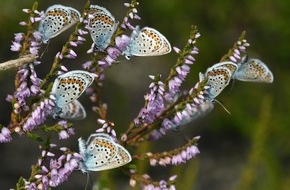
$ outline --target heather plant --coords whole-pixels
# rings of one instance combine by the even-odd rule
[[[56,9],[44,11],[38,10],[38,2],[34,3],[31,9],[22,9],[27,15],[26,21],[19,22],[27,31],[16,34],[11,46],[11,51],[19,53],[19,59],[9,61],[0,65],[1,71],[16,67],[17,71],[15,78],[15,91],[7,96],[6,100],[11,103],[13,109],[9,125],[5,126],[1,125],[0,143],[10,143],[15,135],[19,135],[23,138],[30,138],[39,144],[38,162],[31,166],[31,175],[20,177],[14,189],[49,189],[60,186],[65,181],[70,180],[70,175],[74,172],[84,171],[84,173],[109,169],[116,169],[121,166],[130,186],[145,189],[175,189],[175,183],[179,178],[176,174],[168,175],[166,179],[158,180],[146,173],[141,173],[135,162],[140,161],[144,162],[153,167],[160,166],[164,167],[181,165],[189,162],[199,154],[198,144],[199,136],[189,137],[183,145],[161,152],[149,151],[138,153],[132,150],[148,141],[157,144],[170,131],[178,131],[186,124],[205,116],[215,108],[216,98],[229,84],[233,79],[245,81],[273,83],[273,74],[263,62],[257,59],[248,59],[246,50],[249,46],[244,31],[224,56],[215,64],[199,74],[199,80],[192,84],[192,88],[183,90],[181,86],[194,67],[199,50],[197,43],[201,35],[196,25],[189,27],[188,39],[183,47],[171,47],[170,42],[156,29],[150,26],[140,27],[134,24],[141,19],[138,15],[139,3],[134,0],[124,4],[124,9],[128,9],[127,13],[122,21],[117,21],[107,9],[87,2],[80,14],[75,8],[60,6]],[[144,105],[128,125],[127,129],[118,134],[116,134],[114,121],[109,121],[107,105],[102,98],[102,88],[106,79],[105,70],[121,63],[124,58],[129,59],[133,56],[162,56],[170,52],[172,48],[177,58],[167,77],[160,74],[148,76],[152,81],[144,98]],[[52,141],[47,136],[58,136],[59,141],[70,139],[75,133],[74,119],[86,119],[86,110],[92,110],[99,125],[91,134],[98,134],[94,142],[99,143],[100,149],[91,148],[95,153],[90,155],[88,150],[92,143],[79,140],[80,151],[67,147],[58,147],[58,141]],[[74,30],[61,50],[55,53],[55,57],[50,69],[44,78],[40,78],[34,68],[41,67],[44,61],[42,58],[46,51],[40,52],[41,47],[49,46],[49,41],[56,39],[60,33],[73,26]],[[88,60],[80,65],[82,71],[69,71],[63,63],[66,59],[78,59],[75,49],[88,42],[84,36],[91,34],[93,43],[90,49],[86,52]],[[114,154],[111,159],[99,158],[106,160],[100,166],[94,162],[89,164],[90,160],[98,160],[97,156],[105,154],[103,149],[110,150],[106,143],[110,143],[124,152],[130,159],[123,158],[123,154]],[[83,93],[90,97],[91,103],[91,108],[84,106],[76,99]],[[45,122],[49,116],[53,118],[54,124]],[[68,88],[73,88],[76,95],[68,94]],[[117,157],[118,162],[123,163],[112,166],[113,160]],[[67,98],[73,98],[69,102],[63,103]],[[57,18],[63,16],[68,20]],[[54,31],[50,26],[57,28]],[[135,62],[133,57],[130,61]]]

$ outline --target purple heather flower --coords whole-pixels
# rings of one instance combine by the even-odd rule
[[[66,130],[63,130],[58,133],[59,135],[59,139],[61,140],[70,138],[69,137],[69,135]]]
[[[248,43],[247,43],[246,39],[242,39],[244,40],[239,41],[235,44],[237,44],[237,46],[233,51],[232,55],[229,56],[230,61],[235,62],[233,63],[237,63],[240,62],[242,58],[241,58],[240,54],[241,56],[241,52],[246,52],[246,48],[251,45]]]
[[[117,48],[122,52],[125,50],[128,45],[130,41],[130,37],[126,35],[122,35],[117,37],[116,37],[115,41],[116,45]]]
[[[237,60],[234,56],[230,56],[230,60],[235,63],[237,62]]]
[[[155,166],[159,165],[162,166],[173,165],[177,165],[185,163],[189,160],[193,158],[198,154],[199,154],[199,151],[195,144],[195,141],[199,139],[199,137],[195,137],[194,139],[184,146],[183,146],[181,150],[179,149],[168,152],[159,153],[158,155],[155,155],[149,152],[145,155],[148,156],[149,160],[151,166]]]
[[[136,7],[140,4],[138,2],[134,3],[136,4],[124,3],[124,6],[130,8],[127,16],[125,18],[124,16],[123,24],[120,26],[124,29],[128,29],[133,30],[136,28],[133,26],[132,26],[129,20],[131,20],[135,19],[139,20],[141,19],[139,15],[137,15],[138,11]]]
[[[4,143],[9,142],[12,140],[11,133],[9,129],[5,127],[4,126],[1,130],[0,137],[0,143]]]
[[[63,120],[61,121],[59,121],[58,124],[63,127],[63,131],[62,129],[58,134],[59,134],[59,138],[60,140],[69,138],[71,135],[74,135],[74,129],[70,127],[68,127],[67,122],[68,121]]]
[[[30,183],[28,187],[28,190],[38,190],[38,189],[35,183]]]
[[[42,101],[39,106],[35,108],[31,115],[23,126],[23,130],[26,131],[30,131],[34,129],[36,127],[42,124],[46,119],[49,114],[51,114],[55,106],[54,97],[52,98],[47,98]]]
[[[160,179],[159,184],[157,187],[155,184],[152,183],[151,185],[150,183],[145,185],[146,184],[142,185],[142,189],[145,190],[174,190],[176,189],[174,185],[170,185],[169,186],[168,181],[162,180],[161,181]],[[150,177],[147,178],[143,176],[146,179],[150,179]],[[173,181],[171,180],[170,179],[172,178],[171,176],[169,180],[170,181]]]
[[[84,69],[89,69],[93,62],[92,61],[88,61],[84,63],[83,62],[82,67]]]
[[[76,47],[77,47],[78,44],[76,42],[72,41],[69,42],[71,46]]]
[[[203,94],[207,93],[208,88],[206,85],[203,90],[197,91],[202,81],[201,81],[196,84],[194,88],[193,88],[188,92],[188,96],[190,96],[191,97],[190,102],[187,102],[185,105],[183,102],[181,106],[176,106],[179,108],[178,109],[172,117],[163,119],[161,126],[159,129],[155,129],[152,133],[150,137],[150,140],[156,140],[163,136],[170,130],[175,129],[184,125],[196,119],[206,115],[207,114],[212,110],[214,106],[212,102],[213,101],[208,100]],[[193,97],[192,97],[194,94],[195,93],[197,94]]]
[[[77,39],[77,43],[80,44],[81,44],[86,41],[86,39],[80,36],[78,36]]]
[[[172,163],[170,164],[174,165],[177,165],[182,164],[189,160],[193,158],[198,154],[200,153],[198,149],[195,145],[191,145],[193,146],[187,148],[187,149],[183,151],[179,154],[173,156],[172,159]]]
[[[112,47],[108,47],[107,50],[108,55],[114,60],[118,58],[120,56],[121,52],[122,51],[120,51],[116,48]]]
[[[198,53],[198,49],[194,46],[191,51],[191,53],[184,57],[184,63],[175,67],[176,74],[168,81],[168,91],[165,92],[165,99],[169,102],[173,102],[176,95],[177,94],[179,93],[180,89],[179,89],[182,83],[185,79],[187,75],[190,71],[190,67],[187,65],[190,65],[194,63],[195,59],[192,55],[196,54],[197,51]],[[172,48],[178,53],[180,52],[180,49],[176,47]],[[196,39],[198,36],[199,35],[196,35]]]
[[[15,94],[14,95],[15,98],[19,104],[21,109],[25,110],[26,104],[26,99],[31,96],[35,96],[39,94],[40,92],[40,87],[41,79],[38,78],[36,72],[35,72],[33,63],[31,63],[31,64],[23,66],[18,72],[20,75],[20,85],[16,90]],[[30,85],[32,86],[28,86],[28,82]]]
[[[80,29],[78,29],[78,34],[80,35],[84,35],[88,34],[88,32],[84,30]]]
[[[48,167],[41,164],[48,163],[46,162],[38,162],[41,169],[40,173],[36,173],[33,177],[35,179],[40,179],[42,180],[38,180],[34,183],[39,187],[40,187],[45,190],[51,187],[55,187],[58,186],[68,179],[72,172],[78,168],[78,164],[81,158],[79,154],[78,153],[68,154],[66,152],[61,150],[68,150],[67,148],[63,147],[59,149],[65,154],[62,154],[57,160],[52,152],[42,151],[42,158],[46,157],[46,161],[48,159],[49,163]]]
[[[59,52],[58,51],[55,57],[56,58],[63,59],[63,55]]]
[[[35,40],[35,41],[40,42],[41,40],[41,33],[39,31],[35,31],[33,32],[33,36]]]
[[[14,38],[15,42],[21,42],[23,40],[24,34],[25,33],[16,33],[14,35],[16,36]]]
[[[77,55],[72,49],[69,49],[69,51],[67,55],[65,55],[65,57],[70,59],[74,59],[78,56]]]
[[[155,119],[164,109],[164,102],[163,97],[164,89],[164,85],[161,81],[157,81],[150,84],[149,89],[150,87],[150,93],[145,96],[145,100],[147,103],[145,107],[141,109],[136,119],[134,119],[135,125],[138,126],[142,125],[143,124],[151,124]],[[150,77],[153,79],[155,79],[154,75]]]
[[[173,47],[173,49],[176,53],[180,53],[181,50],[179,48],[175,47]]]
[[[11,42],[14,44],[11,45],[11,49],[9,50],[17,52],[20,51],[21,47],[22,47],[20,43],[18,42]]]
[[[115,41],[116,47],[108,47],[105,51],[107,52],[107,56],[103,58],[104,59],[98,61],[98,64],[104,69],[110,66],[115,63],[117,59],[122,53],[126,48],[130,40],[129,36],[123,35],[115,38]],[[91,48],[88,52],[89,53],[91,52]]]

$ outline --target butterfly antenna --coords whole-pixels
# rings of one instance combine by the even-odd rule
[[[44,54],[44,53],[48,52],[48,47],[50,42],[49,40],[45,48],[40,57],[41,60],[42,58]]]
[[[90,181],[91,185],[92,183],[92,179],[90,177],[89,173],[87,173],[87,178],[86,183],[85,190],[87,190],[89,181]]]
[[[231,86],[229,90],[229,92],[230,94],[233,90],[233,88],[235,84],[235,79],[232,79],[232,82],[230,86]]]
[[[228,114],[231,114],[229,110],[227,109],[226,108],[222,103],[215,99],[214,101],[218,103]]]

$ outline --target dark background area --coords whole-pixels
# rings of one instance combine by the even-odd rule
[[[216,104],[214,111],[205,117],[190,123],[179,132],[171,132],[164,139],[143,146],[137,151],[149,151],[167,150],[178,147],[186,142],[184,137],[201,136],[198,147],[202,153],[195,159],[182,166],[163,168],[148,168],[147,163],[138,163],[143,170],[158,179],[166,179],[175,172],[179,174],[177,185],[177,189],[215,190],[232,189],[251,189],[255,190],[288,189],[290,184],[290,117],[289,59],[290,43],[290,0],[246,0],[242,1],[220,0],[148,0],[140,1],[138,10],[142,20],[134,23],[144,26],[149,26],[157,29],[168,38],[172,45],[181,48],[187,41],[189,35],[190,25],[197,25],[201,34],[196,46],[201,50],[196,57],[196,62],[192,67],[192,71],[183,85],[182,89],[189,89],[198,81],[198,72],[204,72],[206,68],[219,61],[237,39],[243,30],[247,30],[247,40],[251,45],[247,51],[250,57],[258,58],[267,64],[274,74],[274,84],[248,83],[237,81],[225,90],[217,99],[232,113],[227,114],[222,107]],[[136,57],[127,62],[124,57],[121,63],[107,70],[104,85],[103,100],[108,103],[108,119],[115,123],[118,134],[125,131],[130,121],[137,116],[139,110],[144,103],[143,95],[148,91],[148,87],[151,81],[148,75],[161,73],[165,79],[178,56],[174,53],[165,56],[140,58]],[[37,143],[25,137],[21,138],[15,135],[12,143],[0,144],[0,189],[14,188],[19,176],[28,178],[30,174],[30,166],[38,161],[36,156],[40,155]],[[20,10],[31,7],[34,1],[28,0],[2,0],[0,8],[0,63],[17,57],[17,54],[10,51],[11,42],[16,32],[25,32],[25,28],[19,26],[19,22],[27,19],[27,15]],[[77,151],[77,139],[81,136],[86,138],[98,128],[95,115],[90,110],[90,100],[84,94],[80,99],[88,111],[88,117],[85,121],[74,122],[76,129],[76,135],[58,145],[67,146]],[[5,125],[9,124],[11,105],[4,100],[8,93],[12,94],[14,90],[14,78],[16,71],[0,72],[0,123]],[[36,68],[39,76],[43,77],[49,70],[56,52],[60,51],[62,46],[67,40],[71,29],[52,39],[48,51],[44,56],[41,65]],[[124,188],[128,188],[128,178],[123,176],[119,170],[114,171],[93,173],[92,180],[115,182],[108,185],[113,189],[120,189],[117,181],[122,181]],[[125,1],[109,0],[91,1],[91,3],[106,7],[114,15],[117,20],[122,21],[127,10],[123,5]],[[78,58],[74,60],[64,60],[64,65],[71,69],[80,69],[82,63],[90,59],[85,52],[89,49],[92,40],[87,34],[88,43],[77,48]],[[83,189],[87,177],[77,172],[72,175],[70,179],[57,189]],[[81,11],[86,1],[39,1],[39,10],[44,10],[49,6],[58,3],[76,8]],[[57,141],[57,135],[51,139]]]

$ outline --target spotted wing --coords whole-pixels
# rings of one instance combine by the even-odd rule
[[[118,149],[117,154],[111,159],[106,163],[103,165],[99,166],[99,171],[101,170],[105,170],[117,168],[127,164],[132,160],[130,153],[122,146],[118,144],[115,145],[119,148]]]
[[[94,78],[91,73],[84,71],[78,70],[74,70],[76,71],[71,71],[59,76],[55,81],[52,88],[52,93],[55,95],[56,99],[56,103],[57,107],[61,108],[65,105],[77,99],[86,89],[93,82]]]
[[[206,84],[210,86],[209,91],[209,98],[212,99],[213,99],[221,93],[225,87],[229,84],[231,77],[231,70],[224,66],[218,67],[213,67],[209,68],[205,74],[208,80]]]
[[[68,7],[61,5],[53,5],[46,10],[44,19],[40,22],[39,31],[42,35],[42,42],[47,43],[51,38],[55,37],[73,25],[78,21],[80,17],[80,13],[76,10],[70,7]]]
[[[87,143],[87,146],[84,155],[83,160],[83,164],[86,170],[89,171],[99,171],[104,170],[101,166],[105,165],[112,159],[116,156],[118,152],[118,148],[116,143],[111,139],[113,138],[108,138],[105,136],[92,136]]]
[[[266,64],[261,61],[257,59],[248,59],[247,61],[240,63],[239,62],[238,68],[236,72],[233,77],[238,80],[242,81],[253,82],[259,82],[272,83],[274,79],[273,75],[269,68],[266,65]]]
[[[138,30],[133,32],[131,37],[131,41],[127,48],[127,49],[124,54],[129,57],[133,55],[136,56],[154,56],[163,55],[171,52],[171,46],[169,42],[164,35],[163,35],[155,29],[149,27],[145,27],[139,31]]]
[[[94,49],[98,51],[102,51],[106,49],[110,43],[112,37],[116,29],[117,29],[118,23],[116,23],[115,19],[110,12],[106,9],[97,5],[92,5],[90,6],[89,15],[90,13],[89,22],[89,27],[91,28],[90,33],[92,39],[95,45]]]

